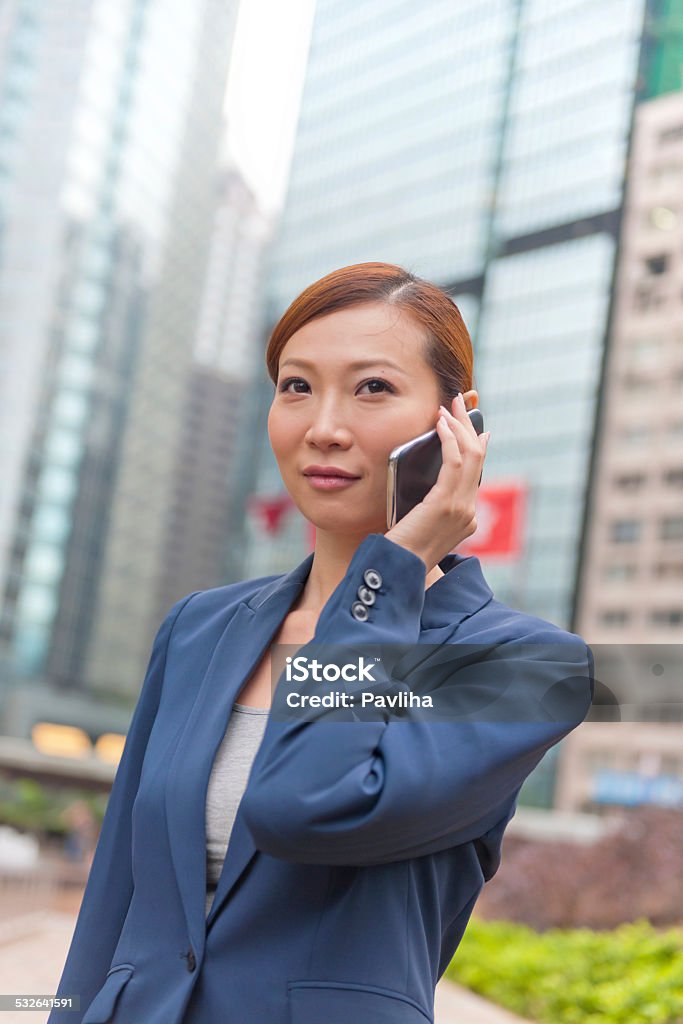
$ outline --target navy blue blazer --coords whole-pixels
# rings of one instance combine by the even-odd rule
[[[436,677],[444,671],[437,652],[448,645],[482,645],[475,661],[452,662],[445,684],[465,680],[513,712],[513,720],[447,722],[363,721],[343,724],[277,720],[270,714],[235,820],[214,901],[205,918],[206,867],[205,800],[211,768],[235,700],[304,587],[314,554],[290,571],[189,594],[174,605],[160,626],[121,758],[57,995],[80,997],[80,1012],[53,1009],[47,1024],[358,1024],[422,1024],[433,1021],[434,989],[459,944],[479,892],[499,867],[504,829],[515,812],[518,790],[545,753],[587,715],[593,695],[593,655],[581,637],[495,600],[476,558],[450,554],[439,563],[445,574],[425,591],[426,566],[416,555],[378,533],[368,535],[356,549],[343,579],[323,606],[312,643],[426,644]],[[580,711],[572,721],[526,714],[538,681],[568,688]],[[351,609],[369,578],[376,586],[365,620]]]

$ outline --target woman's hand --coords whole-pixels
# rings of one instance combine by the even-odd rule
[[[436,426],[442,445],[442,465],[435,483],[423,500],[415,506],[386,533],[385,537],[403,546],[417,555],[425,562],[427,573],[458,544],[476,531],[475,504],[488,442],[489,433],[478,435],[468,415],[462,394],[453,399],[453,414],[441,407]]]

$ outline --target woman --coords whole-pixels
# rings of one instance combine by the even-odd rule
[[[580,637],[496,601],[475,558],[451,553],[476,528],[475,501],[488,438],[478,437],[465,410],[476,405],[471,340],[456,306],[443,291],[393,265],[370,263],[343,268],[312,285],[291,305],[273,331],[265,358],[276,388],[268,420],[269,438],[286,487],[304,516],[316,526],[316,549],[291,571],[194,593],[176,603],[161,625],[121,759],[58,995],[80,997],[80,1012],[53,1009],[48,1024],[321,1024],[420,1024],[433,1020],[434,987],[455,952],[481,888],[499,867],[502,836],[522,784],[544,753],[584,718],[592,698],[591,652]],[[406,643],[416,672],[435,697],[448,692],[462,707],[495,708],[495,714],[428,722],[409,712],[407,722],[387,713],[323,721],[334,713],[320,708],[312,718],[271,714],[270,646],[277,642],[308,656],[322,649],[357,653]],[[444,466],[426,499],[386,532],[387,457],[392,447],[437,425]],[[334,488],[320,480],[330,466],[351,476]],[[288,686],[282,673],[271,697],[281,709]],[[386,692],[390,674],[385,665],[378,681],[363,688]]]

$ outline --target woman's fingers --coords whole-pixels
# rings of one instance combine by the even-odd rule
[[[445,415],[440,415],[437,422],[437,428],[441,439],[443,456],[442,461],[444,465],[450,463],[458,466],[462,465],[462,454],[455,431],[447,419]]]
[[[478,436],[468,412],[461,394],[452,400],[452,408],[451,413],[456,422],[462,423],[467,431],[476,439]]]
[[[463,496],[471,489],[481,473],[481,453],[466,452],[464,457],[453,429],[440,417],[437,429],[440,437],[442,449],[442,463],[434,489],[433,501],[440,497],[450,502],[458,495]],[[471,456],[476,455],[476,459]]]
[[[446,410],[445,407],[441,406],[451,433],[455,436],[458,442],[465,450],[469,449],[475,454],[485,453],[486,448],[486,444],[482,435],[478,435],[466,411],[463,415],[467,421],[467,427],[462,419],[458,418]]]
[[[437,482],[443,485],[448,493],[453,493],[476,483],[478,487],[486,451],[487,443],[483,436],[478,436],[468,416],[469,426],[474,436],[472,437],[463,423],[445,410],[442,419],[439,415],[439,420],[445,424],[439,431],[442,447],[442,467]]]

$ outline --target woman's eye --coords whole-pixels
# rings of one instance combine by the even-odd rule
[[[294,383],[301,383],[306,384],[306,382],[299,378],[289,378],[280,383],[278,390],[281,392],[285,392],[288,390],[289,384]],[[299,392],[293,392],[296,393],[301,393]]]
[[[393,386],[386,381],[380,378],[373,378],[358,386],[363,387],[368,385],[377,383],[381,385],[381,391],[374,390],[369,393],[374,394],[379,394],[383,390],[394,391]],[[288,392],[290,384],[302,384],[307,387],[306,381],[301,378],[289,378],[280,383],[278,390],[281,392]],[[289,393],[298,394],[304,393],[298,390]]]
[[[365,382],[362,386],[363,387],[370,384],[378,383],[382,385],[382,390],[394,391],[393,387],[386,381],[380,378],[375,378]],[[377,391],[373,391],[372,394],[382,393]]]

